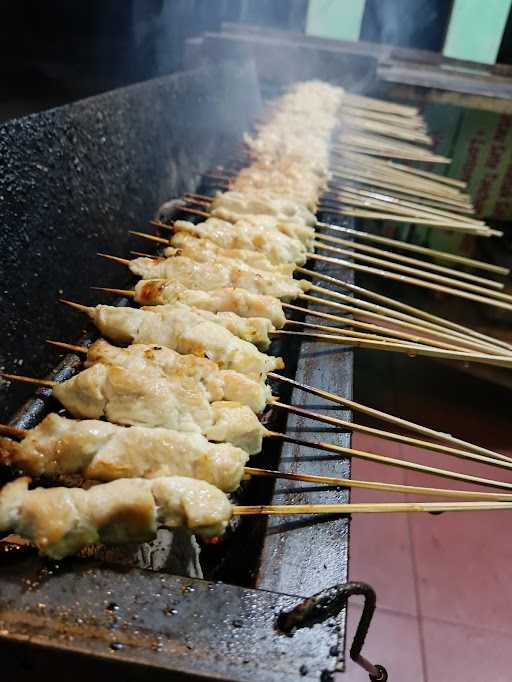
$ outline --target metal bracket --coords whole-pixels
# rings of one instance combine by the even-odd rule
[[[287,635],[292,635],[296,629],[313,626],[339,614],[347,605],[350,596],[364,596],[363,610],[356,630],[350,652],[351,659],[369,673],[369,679],[373,682],[386,682],[389,677],[384,667],[378,664],[374,665],[361,655],[362,650],[376,606],[376,594],[371,586],[362,582],[349,582],[328,588],[304,600],[291,610],[281,612],[276,621],[276,628]]]

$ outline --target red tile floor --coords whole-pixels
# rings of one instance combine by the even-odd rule
[[[363,653],[370,660],[381,663],[388,669],[390,682],[510,682],[512,678],[512,582],[507,574],[512,562],[512,534],[507,533],[508,511],[435,515],[420,514],[353,515],[351,531],[350,579],[368,581],[377,591],[378,607]],[[355,380],[355,399],[512,456],[511,395],[507,391],[443,366],[386,353],[361,352],[356,357]],[[512,472],[484,464],[469,462],[363,435],[354,435],[354,447],[459,471],[512,482]],[[461,483],[353,459],[352,478],[441,487],[468,487]],[[354,491],[352,501],[421,499],[401,495]],[[367,674],[350,661],[340,680],[351,682],[368,681]],[[353,635],[360,610],[355,605],[349,609],[348,642]],[[361,421],[361,415],[354,415],[354,421]]]

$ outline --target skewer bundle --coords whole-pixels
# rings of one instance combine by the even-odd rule
[[[271,118],[247,144],[254,161],[231,181],[230,189],[210,200],[195,194],[191,199],[210,206],[204,224],[175,221],[171,238],[149,237],[167,245],[163,257],[140,257],[130,261],[107,255],[141,278],[133,292],[109,291],[128,294],[143,307],[87,306],[67,302],[89,316],[105,338],[87,348],[56,342],[60,346],[86,355],[85,369],[62,384],[10,375],[4,377],[48,385],[75,420],[51,414],[29,432],[6,426],[0,428],[5,435],[23,440],[2,439],[0,450],[2,461],[33,476],[75,474],[101,482],[87,490],[79,488],[28,489],[28,478],[17,479],[0,491],[0,531],[12,530],[35,542],[47,554],[58,559],[90,542],[144,541],[154,536],[157,526],[184,526],[206,538],[222,533],[232,515],[269,514],[425,511],[510,508],[512,485],[491,478],[477,477],[326,443],[303,441],[267,430],[256,417],[269,405],[325,423],[425,446],[447,455],[512,469],[512,461],[500,454],[382,413],[377,417],[442,442],[437,443],[351,423],[284,404],[272,396],[267,380],[292,381],[275,374],[284,361],[265,353],[274,337],[290,334],[326,341],[512,367],[512,347],[433,316],[411,315],[409,308],[391,300],[389,308],[348,295],[359,288],[324,275],[328,282],[342,284],[346,294],[292,278],[294,273],[318,276],[303,267],[308,259],[334,260],[314,252],[347,242],[335,236],[321,240],[315,214],[329,182],[330,144],[338,132],[340,106],[347,101],[341,89],[313,81],[295,86],[273,107]],[[318,449],[495,488],[501,492],[453,491],[269,471],[246,466],[250,457],[261,450],[263,438],[275,438]],[[224,493],[234,491],[246,475],[290,478],[320,483],[457,498],[458,503],[398,505],[312,505],[268,507],[233,507]],[[408,159],[410,140],[429,141],[412,119],[402,129],[379,112],[369,116],[365,125],[351,122],[346,110],[340,138],[353,150],[352,162],[372,142],[377,153],[393,148]],[[284,311],[314,312],[290,303],[295,298],[350,313],[355,319],[318,311],[313,313],[320,319],[367,330],[362,332],[287,320]],[[301,384],[300,388],[345,405],[351,401]],[[479,287],[486,280],[466,273],[467,287]],[[378,141],[379,134],[400,138],[400,142]],[[370,414],[372,409],[351,402],[350,407]],[[374,332],[386,332],[380,321],[393,325],[386,337]],[[289,324],[306,329],[300,332],[282,329]],[[366,106],[359,100],[351,100],[352,108]],[[402,209],[417,211],[400,199]],[[479,223],[473,229],[483,233],[488,230]],[[391,116],[405,116],[399,107]],[[471,225],[469,219],[459,218],[460,224]],[[372,300],[386,299],[375,293]]]

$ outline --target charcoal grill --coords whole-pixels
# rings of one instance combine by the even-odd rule
[[[191,679],[258,680],[327,680],[345,665],[345,604],[352,594],[363,595],[366,604],[350,654],[378,680],[386,676],[361,658],[361,649],[376,601],[371,587],[347,582],[349,520],[345,518],[250,519],[246,517],[222,544],[203,550],[205,580],[175,575],[159,561],[154,546],[143,551],[98,549],[89,555],[53,564],[37,556],[31,548],[6,542],[0,543],[0,642],[3,670],[22,681],[42,672],[62,676],[89,679],[91,673],[124,675],[129,679]],[[77,341],[92,332],[82,330],[82,320],[59,309],[56,299],[61,295],[86,303],[98,302],[89,286],[126,286],[128,274],[104,264],[94,253],[107,250],[124,256],[137,245],[128,243],[128,229],[143,227],[162,202],[187,190],[211,190],[201,179],[202,173],[233,153],[263,105],[253,64],[225,63],[193,70],[108,93],[64,107],[4,124],[0,129],[0,194],[3,228],[0,238],[4,267],[0,312],[3,334],[0,367],[36,376],[69,377],[79,365],[79,357],[69,354],[57,365],[54,352],[44,344],[46,337]],[[288,372],[299,381],[351,396],[352,356],[349,348],[326,349],[291,341],[275,351],[285,354]],[[348,502],[348,493],[340,489],[320,490],[292,482],[255,479],[242,490],[243,503]],[[318,457],[295,446],[268,444],[257,464],[326,475],[350,476],[350,462],[330,456]],[[2,389],[2,420],[24,428],[32,427],[48,411],[56,408],[48,389],[33,390],[21,385]],[[349,435],[307,426],[300,417],[290,416],[286,425],[270,414],[271,423],[299,436],[322,432],[322,437],[349,446]],[[281,395],[304,407],[331,410],[306,394],[280,388]]]

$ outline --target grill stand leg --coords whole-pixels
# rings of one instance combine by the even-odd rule
[[[362,582],[349,582],[328,588],[304,600],[291,610],[282,613],[277,617],[276,628],[285,634],[291,635],[297,628],[310,627],[327,619],[338,615],[342,609],[346,607],[350,596],[364,596],[363,610],[354,637],[350,651],[351,659],[369,673],[369,679],[373,682],[386,682],[388,678],[387,672],[383,666],[373,664],[361,655],[362,650],[376,606],[376,594],[371,586]]]

